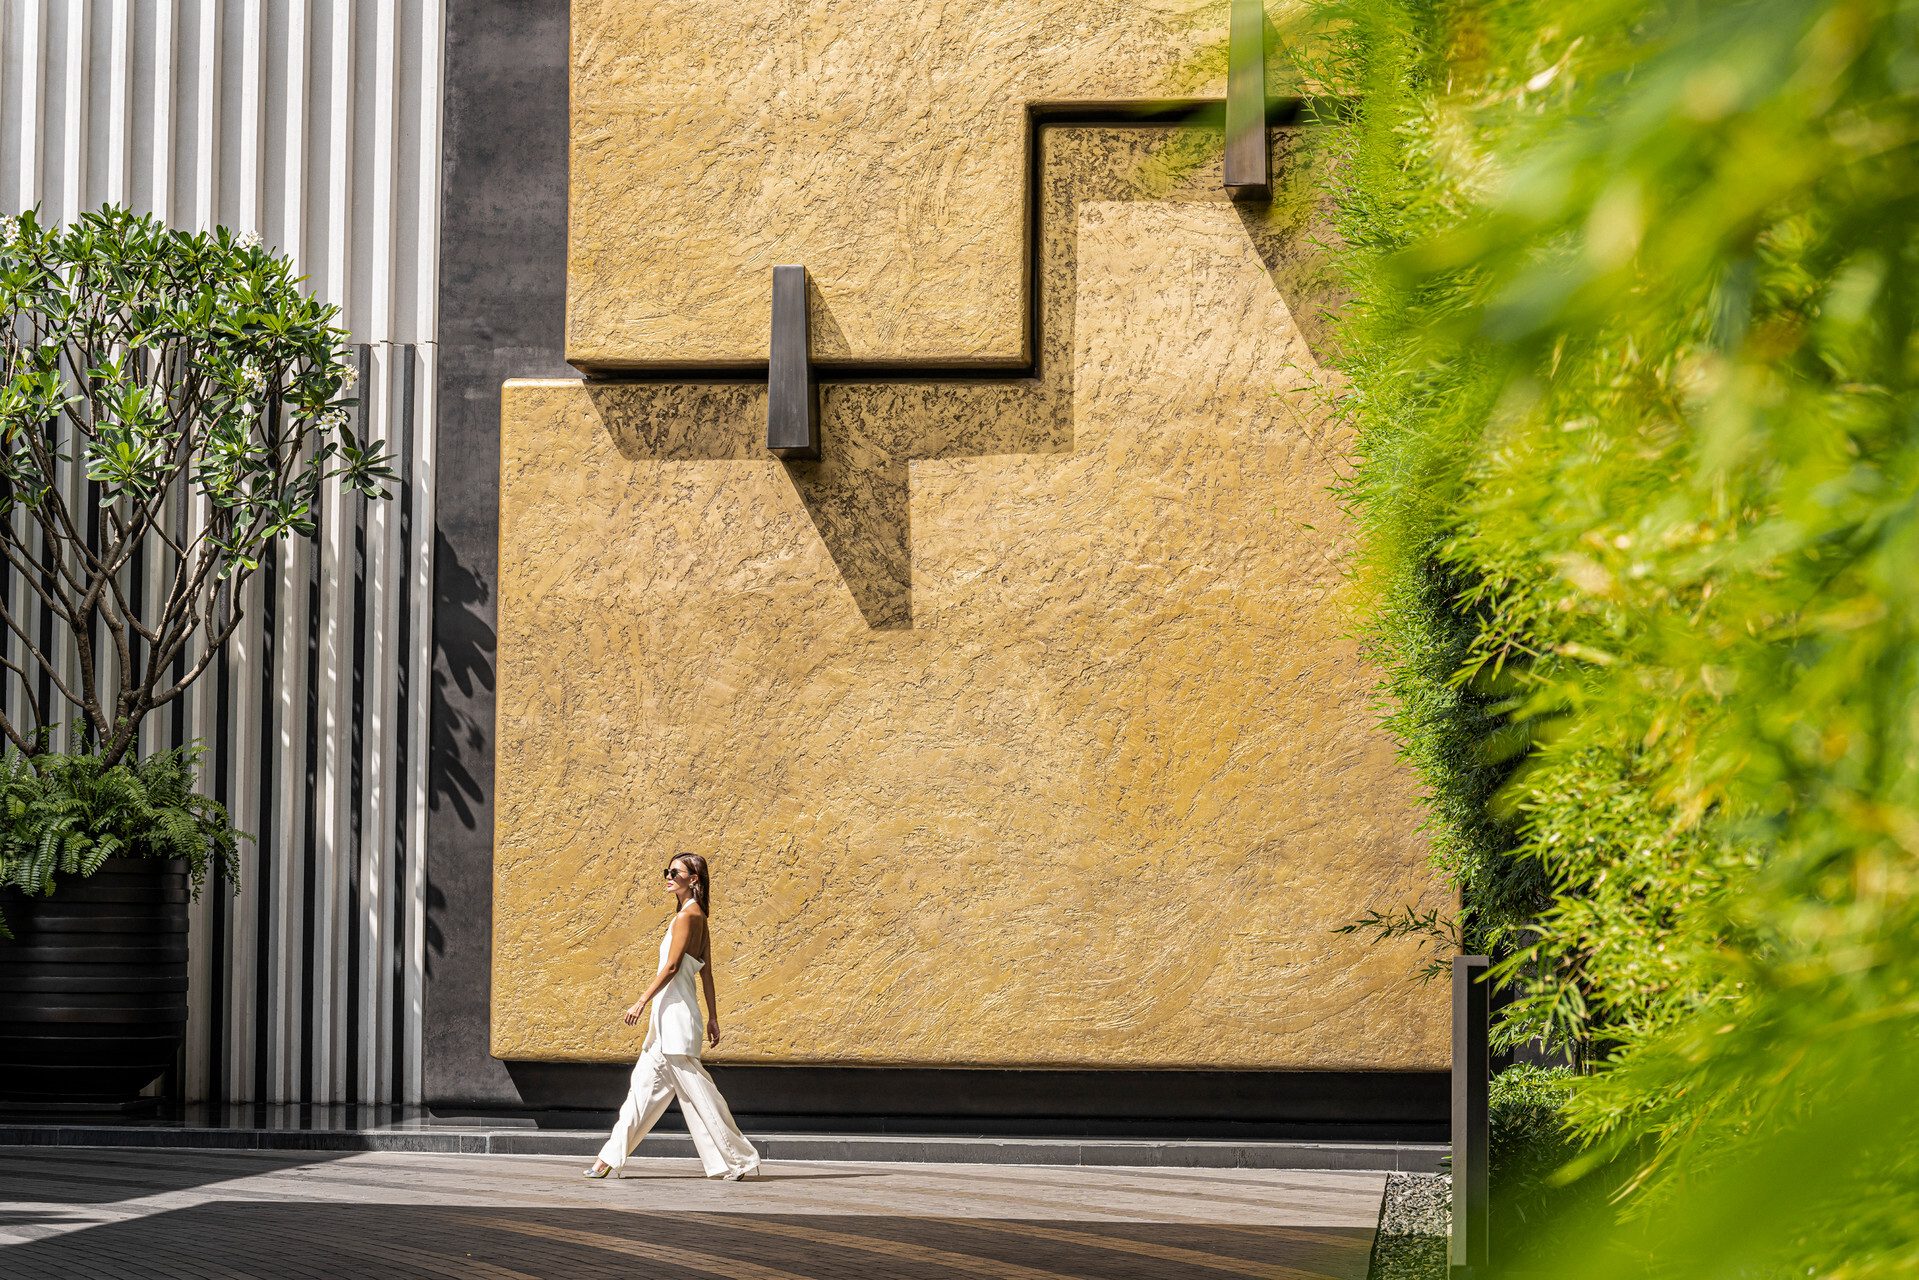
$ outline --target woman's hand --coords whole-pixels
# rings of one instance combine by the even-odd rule
[[[706,1037],[710,1046],[718,1047],[721,1037],[721,1031],[717,1018],[708,1018],[706,1026]]]
[[[646,1007],[644,1002],[636,1002],[623,1013],[623,1021],[628,1027],[635,1026],[644,1013]]]

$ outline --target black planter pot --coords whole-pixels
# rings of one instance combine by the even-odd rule
[[[50,898],[26,898],[13,891],[0,896],[0,908],[15,939],[0,942],[0,1109],[103,1109],[130,1103],[175,1060],[187,1020],[189,889],[185,862],[111,858],[92,878],[59,878]]]

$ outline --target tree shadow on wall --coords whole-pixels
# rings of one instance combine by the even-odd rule
[[[492,624],[488,583],[460,561],[444,534],[436,531],[434,559],[435,653],[432,676],[429,805],[435,812],[449,807],[468,830],[477,828],[483,796],[482,784],[469,767],[469,760],[491,759],[488,736],[495,683],[496,633]]]

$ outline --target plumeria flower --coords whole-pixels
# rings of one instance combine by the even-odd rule
[[[235,246],[241,249],[253,249],[259,247],[262,242],[261,237],[258,232],[249,230],[236,237]]]
[[[9,248],[18,243],[20,236],[20,219],[14,215],[0,217],[0,248]]]

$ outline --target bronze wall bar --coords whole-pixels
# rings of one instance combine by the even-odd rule
[[[809,460],[818,458],[818,398],[810,361],[807,303],[808,283],[805,267],[796,265],[776,266],[773,271],[771,336],[768,371],[767,448],[785,460]]]
[[[1265,12],[1262,0],[1233,0],[1229,24],[1228,77],[1224,116],[1224,184],[1233,199],[1266,199],[1270,194],[1270,152],[1267,129]]]

